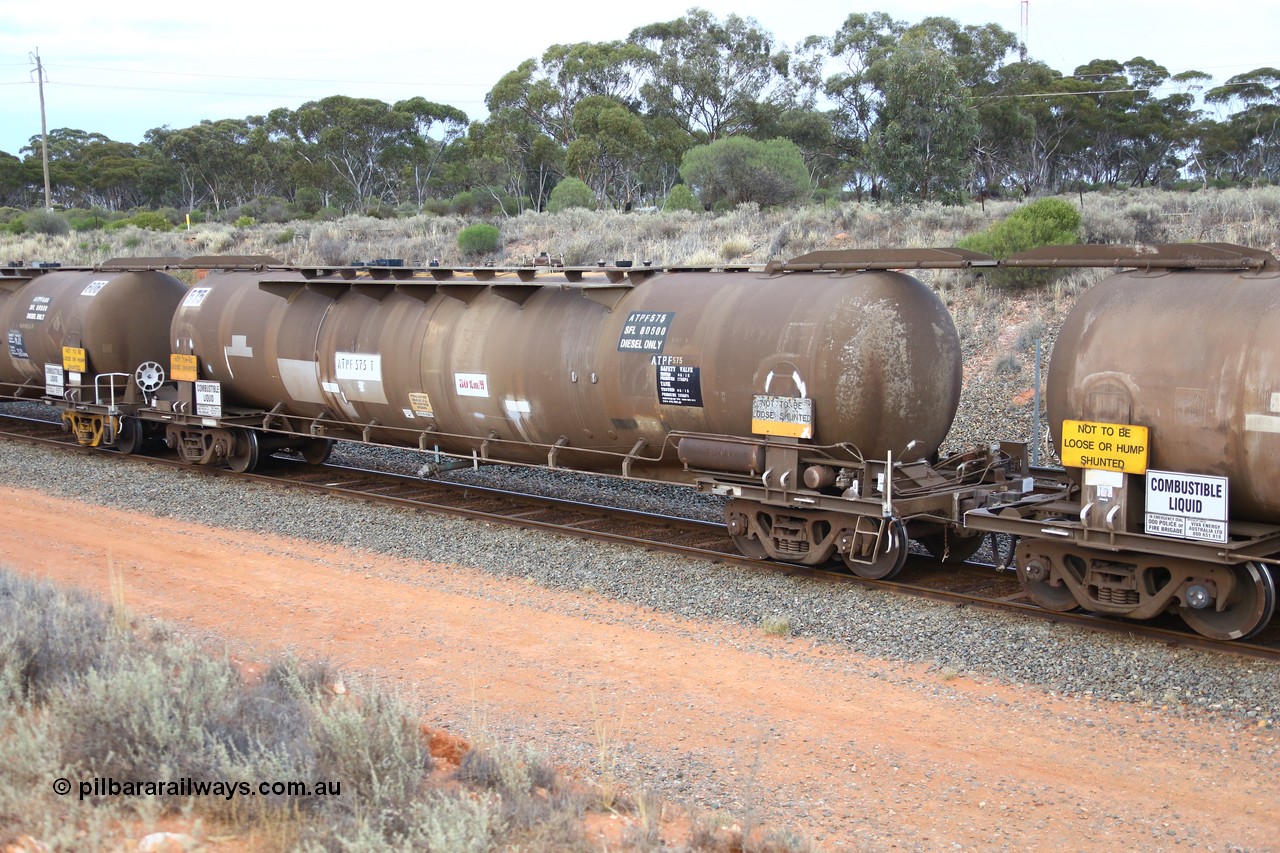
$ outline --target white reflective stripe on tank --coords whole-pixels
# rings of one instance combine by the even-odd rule
[[[1275,433],[1280,433],[1280,416],[1260,414],[1247,414],[1245,420],[1245,430],[1252,432]]]

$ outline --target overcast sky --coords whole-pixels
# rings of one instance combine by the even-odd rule
[[[547,2],[431,2],[277,3],[270,0],[219,0],[213,3],[83,0],[0,0],[0,151],[16,154],[40,128],[40,108],[33,59],[37,49],[46,71],[45,98],[48,128],[71,127],[136,144],[154,126],[188,127],[204,119],[241,118],[338,94],[393,102],[415,96],[456,106],[473,119],[485,116],[484,97],[501,76],[554,43],[620,41],[636,26],[678,18],[697,5],[722,20],[730,14],[754,18],[783,47],[793,47],[809,35],[831,35],[852,11],[884,11],[910,24],[932,15],[950,16],[964,24],[997,24],[1017,34],[1022,26],[1020,0],[950,2],[899,0],[862,6],[830,2],[759,0],[647,0],[638,3],[567,0]],[[1029,55],[1066,74],[1095,57],[1125,61],[1139,55],[1165,66],[1172,74],[1196,68],[1219,81],[1262,66],[1280,67],[1280,4],[1273,0],[1028,0]]]

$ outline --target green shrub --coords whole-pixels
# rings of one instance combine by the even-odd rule
[[[465,190],[456,194],[449,202],[449,209],[454,213],[465,216],[470,214],[476,209],[476,202],[474,194],[470,191]]]
[[[594,210],[597,206],[595,194],[584,182],[576,178],[569,177],[562,180],[554,187],[549,197],[548,210],[553,213],[576,207]]]
[[[662,206],[664,211],[680,211],[703,212],[703,207],[689,187],[684,184],[677,184],[672,189]]]
[[[293,204],[298,211],[307,216],[313,216],[323,208],[324,204],[323,193],[316,187],[301,187],[296,191]]]
[[[498,227],[484,223],[477,223],[464,228],[459,234],[457,240],[459,246],[465,254],[473,255],[486,253],[495,251],[499,246],[500,234]]]
[[[238,228],[247,228],[255,225],[256,221],[252,216],[242,215],[235,219],[234,226]]]
[[[129,221],[138,228],[145,230],[164,232],[172,229],[172,224],[164,214],[159,212],[139,212],[132,217]]]
[[[989,254],[999,260],[1015,254],[1050,245],[1074,244],[1078,242],[1082,220],[1080,212],[1068,202],[1053,198],[1044,198],[1020,207],[1005,219],[992,225],[984,231],[958,241],[959,247]],[[1013,285],[1033,285],[1047,283],[1061,272],[1049,269],[1002,269],[988,273],[993,283]]]
[[[205,211],[196,209],[191,211],[186,215],[192,225],[205,223],[207,219],[207,215]]]

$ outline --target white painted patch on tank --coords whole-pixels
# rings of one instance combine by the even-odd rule
[[[230,361],[231,356],[249,358],[253,358],[253,349],[247,343],[247,336],[243,335],[233,335],[231,341],[231,345],[224,348],[224,357],[229,375],[233,378],[235,374]]]
[[[325,401],[320,387],[317,366],[314,361],[297,359],[287,359],[279,358],[276,363],[282,382],[291,398],[296,401],[323,405]]]
[[[1280,433],[1280,417],[1270,415],[1258,414],[1247,414],[1245,420],[1245,430],[1250,432],[1273,433]]]

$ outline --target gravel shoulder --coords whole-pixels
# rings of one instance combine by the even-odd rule
[[[119,465],[120,461],[0,445],[0,562],[16,570],[109,595],[108,564],[123,573],[127,605],[138,615],[166,619],[243,657],[265,657],[284,649],[331,660],[411,699],[426,721],[468,738],[521,738],[586,780],[614,779],[694,807],[795,830],[832,849],[1275,849],[1280,818],[1280,669],[884,594],[471,523]],[[792,636],[771,637],[759,626],[769,615],[789,618]]]

